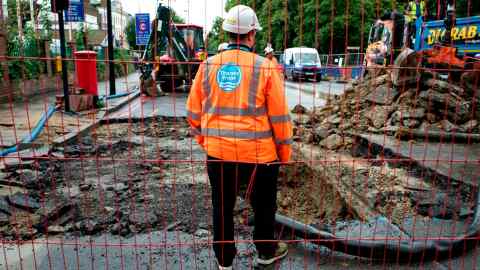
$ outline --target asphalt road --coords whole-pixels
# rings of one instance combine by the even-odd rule
[[[132,269],[144,270],[151,269],[195,269],[202,270],[206,269],[215,270],[216,268],[213,252],[209,244],[212,235],[196,236],[177,231],[157,231],[146,234],[140,234],[133,237],[127,238],[105,234],[94,236],[75,237],[71,235],[66,237],[54,237],[38,239],[34,242],[21,245],[1,243],[0,269],[18,270],[29,269],[45,270],[60,269],[76,269],[80,270],[115,269],[127,270]],[[320,269],[333,270],[340,269],[369,270],[392,269],[405,270],[422,269],[426,270],[461,269],[478,269],[479,258],[476,249],[461,257],[439,261],[428,261],[414,263],[396,262],[390,263],[372,258],[360,258],[346,255],[307,243],[289,244],[289,255],[281,262],[266,268],[252,268],[254,247],[243,239],[239,239],[243,241],[237,244],[238,254],[234,263],[235,269],[276,269],[280,270],[303,269]]]
[[[321,106],[325,105],[326,99],[329,95],[338,95],[342,94],[345,88],[348,87],[348,84],[332,82],[328,82],[324,81],[318,83],[312,82],[299,82],[285,81],[285,89],[289,107],[292,108],[296,105],[300,104],[310,109],[315,106]]]
[[[186,117],[186,100],[188,95],[185,93],[171,93],[167,95],[155,98],[147,97],[141,97],[136,99],[126,106],[125,106],[117,112],[110,115],[110,119],[138,119],[158,116],[177,117]],[[285,90],[289,108],[293,108],[295,105],[300,104],[310,109],[316,106],[323,106],[328,95],[340,95],[349,84],[344,84],[332,82],[322,82],[318,83],[308,82],[297,82],[285,81]]]

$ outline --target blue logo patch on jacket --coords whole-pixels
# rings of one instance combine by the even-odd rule
[[[240,84],[241,83],[242,75],[241,68],[237,65],[233,63],[228,63],[224,65],[217,71],[216,78],[219,86],[223,91],[227,92],[231,92],[235,90]]]

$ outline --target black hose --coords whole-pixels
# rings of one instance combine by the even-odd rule
[[[476,203],[473,221],[469,226],[467,232],[462,236],[456,237],[453,239],[438,239],[406,240],[402,239],[360,240],[350,240],[337,237],[331,233],[322,231],[288,217],[277,214],[276,219],[277,223],[291,229],[297,237],[305,239],[317,245],[324,246],[333,250],[355,256],[373,258],[377,258],[381,260],[404,262],[436,260],[465,254],[469,250],[474,248],[478,243],[480,232],[480,197],[478,193]]]

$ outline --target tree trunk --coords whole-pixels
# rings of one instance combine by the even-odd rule
[[[48,77],[51,77],[52,75],[52,62],[50,58],[51,57],[50,52],[50,44],[48,40],[44,40],[45,56],[46,60],[46,64]]]

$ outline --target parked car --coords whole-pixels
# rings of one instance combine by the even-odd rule
[[[286,49],[280,60],[284,67],[285,78],[295,81],[298,80],[305,80],[310,79],[314,80],[318,82],[321,81],[322,75],[322,67],[319,56],[318,52],[315,48],[301,47],[297,47],[295,48],[290,48]]]

